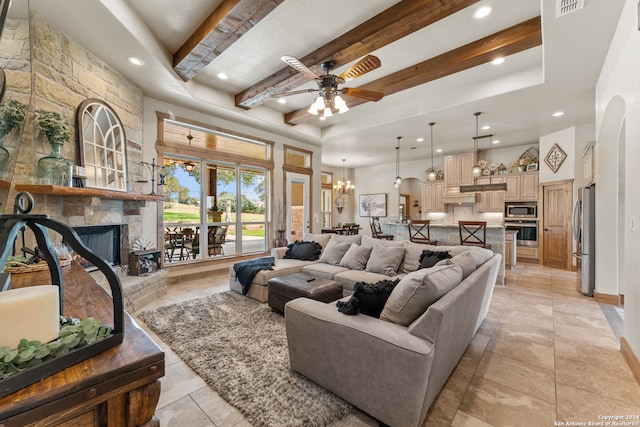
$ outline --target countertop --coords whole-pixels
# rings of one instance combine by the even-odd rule
[[[435,223],[433,222],[429,224],[431,228],[457,228],[460,226],[456,223]],[[385,224],[405,227],[408,223],[400,223],[392,221],[387,222],[381,221],[382,224]],[[489,229],[504,229],[506,225],[488,224],[487,227]]]

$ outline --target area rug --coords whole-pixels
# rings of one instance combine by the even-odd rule
[[[353,409],[348,403],[296,373],[290,369],[284,319],[281,315],[272,312],[268,306],[228,290],[219,294],[162,307],[140,313],[139,318],[151,328],[188,365],[213,389],[223,398],[241,411],[253,426],[324,426],[347,416]]]

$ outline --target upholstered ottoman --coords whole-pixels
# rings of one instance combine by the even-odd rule
[[[296,273],[273,278],[268,281],[268,304],[274,310],[280,312],[284,312],[284,307],[287,302],[296,298],[304,297],[323,302],[331,302],[342,298],[342,285],[332,280],[324,278],[318,278],[306,273]]]

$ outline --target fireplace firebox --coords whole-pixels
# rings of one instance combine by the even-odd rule
[[[122,243],[126,234],[125,225],[116,224],[110,225],[102,225],[84,226],[72,227],[86,246],[94,253],[111,265],[121,265],[121,255],[123,252]],[[91,263],[83,259],[78,260],[84,268],[88,270],[96,269]]]

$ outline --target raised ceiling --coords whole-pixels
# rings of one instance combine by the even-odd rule
[[[586,1],[584,9],[556,18],[556,0],[347,0],[237,0],[176,2],[172,0],[30,0],[29,5],[141,87],[145,95],[233,120],[322,147],[322,163],[339,167],[345,157],[350,167],[390,163],[397,135],[418,149],[402,151],[401,160],[428,158],[428,122],[436,121],[436,145],[446,153],[468,150],[472,144],[475,111],[483,112],[481,120],[505,146],[535,143],[541,135],[594,121],[595,84],[624,0]],[[280,61],[281,55],[293,55],[318,74],[322,60],[335,60],[339,74],[369,52],[379,57],[383,66],[348,83],[348,86],[385,91],[385,98],[375,103],[344,97],[351,109],[324,122],[305,112],[315,96],[312,92],[287,97],[284,105],[269,96],[289,90],[316,88],[315,82],[308,80]],[[478,6],[491,5],[493,13],[480,21],[471,16]],[[139,69],[126,61],[128,56],[139,56],[146,64]],[[489,64],[495,56],[506,56],[502,65]],[[550,117],[555,110],[566,111],[561,118]],[[230,78],[222,81],[217,74],[224,73]]]

